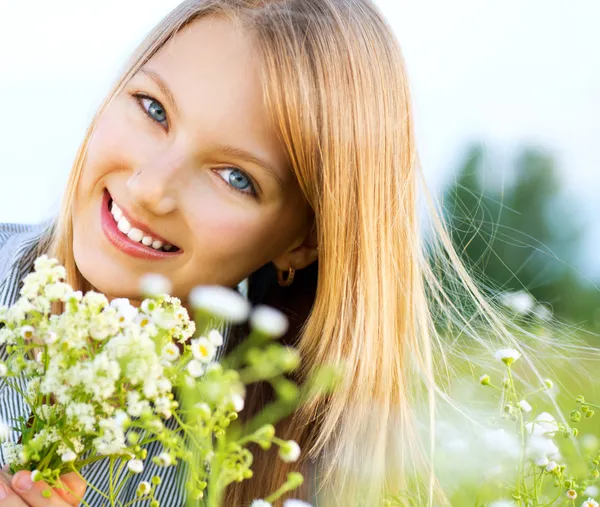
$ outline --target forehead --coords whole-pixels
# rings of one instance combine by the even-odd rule
[[[213,141],[219,144],[227,144],[256,152],[269,158],[275,167],[285,165],[285,157],[265,103],[260,68],[261,64],[250,33],[239,25],[223,17],[209,16],[195,21],[180,31],[152,57],[144,67],[158,73],[170,90],[179,109],[178,119],[179,126],[202,141],[204,145]]]

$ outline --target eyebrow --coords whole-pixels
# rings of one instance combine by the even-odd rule
[[[170,104],[175,114],[179,116],[179,108],[169,88],[160,76],[155,72],[149,69],[143,67],[139,69],[139,72],[147,76],[158,86],[161,91],[166,97]]]
[[[284,188],[284,185],[282,180],[278,174],[271,165],[246,150],[227,144],[217,145],[216,149],[225,155],[244,160],[260,167],[264,169],[266,174],[270,176],[278,185],[283,192]]]

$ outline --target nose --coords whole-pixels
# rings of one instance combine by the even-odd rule
[[[126,183],[129,190],[133,205],[146,209],[156,215],[165,215],[176,210],[178,205],[179,192],[184,176],[184,157],[171,151],[156,156],[151,160],[136,167]]]

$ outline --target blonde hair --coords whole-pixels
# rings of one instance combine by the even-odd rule
[[[414,135],[408,80],[401,50],[388,24],[370,0],[186,0],[170,13],[140,45],[94,119],[77,155],[49,249],[66,266],[69,282],[84,291],[90,288],[75,265],[72,249],[71,207],[89,142],[99,115],[125,84],[177,31],[204,15],[225,15],[252,32],[263,63],[265,100],[289,156],[290,165],[314,213],[319,245],[318,267],[306,317],[299,323],[298,342],[306,373],[319,364],[343,361],[347,374],[341,387],[332,397],[313,399],[286,422],[285,437],[298,439],[304,446],[305,465],[314,461],[320,505],[379,505],[384,488],[413,489],[416,505],[450,504],[436,479],[432,464],[434,407],[437,396],[448,400],[435,376],[441,371],[453,373],[442,333],[438,329],[438,316],[459,326],[462,332],[489,349],[472,319],[473,314],[501,342],[527,352],[509,330],[508,321],[484,298],[457,257],[433,199],[427,198],[435,236],[429,247],[423,241],[417,217],[417,189],[421,176]],[[255,479],[232,487],[225,505],[245,505],[277,488],[284,479],[287,465],[257,453]],[[426,400],[429,431],[425,444],[419,436],[418,400]],[[442,253],[436,259],[450,285],[442,286],[438,272],[430,263],[429,248]],[[418,473],[428,478],[425,491],[410,478]],[[471,302],[469,311],[457,301],[466,296]],[[295,283],[285,291],[302,290]]]

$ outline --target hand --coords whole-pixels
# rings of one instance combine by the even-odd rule
[[[49,497],[43,497],[42,492],[48,489],[48,485],[43,481],[31,482],[31,473],[27,471],[21,471],[12,476],[4,472],[0,472],[0,507],[73,507],[79,505],[87,487],[85,483],[76,473],[70,473],[60,477],[65,487],[53,489]]]

